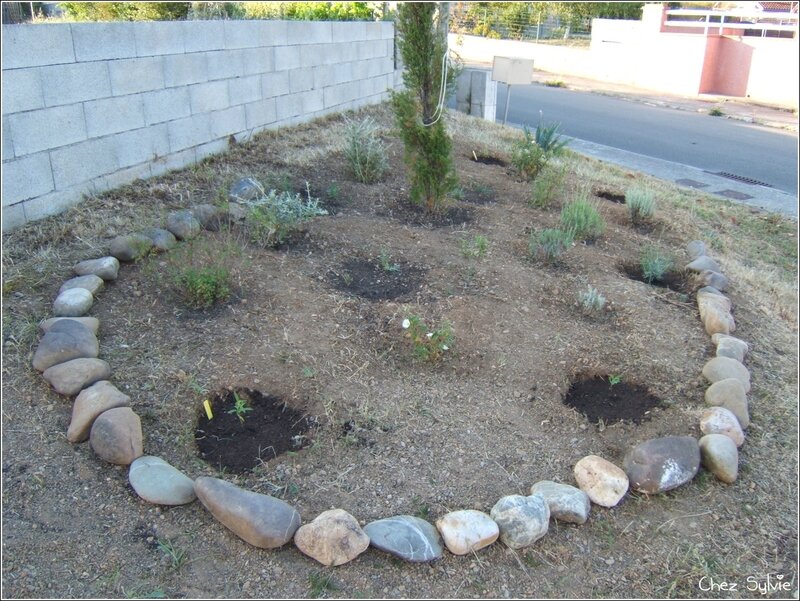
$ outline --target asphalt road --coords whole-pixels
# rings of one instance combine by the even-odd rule
[[[797,134],[703,114],[658,107],[602,95],[532,84],[528,86],[513,86],[508,115],[509,124],[528,124],[535,128],[541,111],[546,124],[559,122],[561,134],[582,140],[715,173],[725,172],[762,182],[787,193],[797,196],[798,157]],[[502,122],[507,88],[502,82],[498,86],[497,109],[498,121]]]

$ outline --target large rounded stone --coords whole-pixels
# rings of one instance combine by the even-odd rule
[[[703,412],[700,422],[700,429],[705,434],[722,434],[728,436],[739,448],[743,445],[745,438],[744,433],[736,416],[730,411],[722,407],[711,407]]]
[[[73,267],[73,271],[78,275],[85,275],[94,274],[106,281],[111,281],[117,279],[120,265],[119,260],[111,256],[101,258],[83,261],[78,263]]]
[[[735,337],[722,334],[716,334],[711,337],[717,346],[716,355],[731,358],[742,363],[749,350],[749,346],[746,342]]]
[[[721,294],[703,293],[698,292],[697,297],[697,302],[701,319],[708,334],[713,335],[719,333],[726,334],[735,331],[736,326],[735,321],[730,312],[731,308],[731,303],[729,299]]]
[[[98,276],[90,273],[89,275],[79,276],[70,279],[64,282],[59,290],[59,294],[60,294],[67,290],[74,288],[82,288],[87,290],[94,296],[104,288],[104,280]]]
[[[550,515],[548,505],[540,495],[525,496],[519,495],[510,495],[501,498],[493,507],[490,513],[491,518],[498,524],[501,541],[513,550],[529,546],[544,536],[548,531]]]
[[[695,240],[687,244],[686,251],[690,258],[693,260],[706,254],[706,246],[704,242],[699,240]]]
[[[53,304],[53,312],[56,316],[63,317],[77,317],[85,315],[93,305],[94,298],[90,292],[83,288],[70,288],[59,294]]]
[[[615,507],[626,494],[629,486],[629,480],[624,471],[612,463],[598,456],[590,455],[577,462],[574,468],[574,475],[580,489],[585,492],[593,503],[606,507]]]
[[[362,530],[357,521],[352,515],[341,509],[334,509],[323,512],[310,523],[302,526],[298,529],[294,537],[295,544],[300,551],[326,566],[338,566],[353,560],[367,549],[370,543],[369,536]]]
[[[227,211],[220,207],[209,204],[200,204],[191,209],[194,216],[204,229],[211,231],[218,231],[227,221],[228,216]]]
[[[80,392],[73,405],[72,418],[67,433],[67,440],[74,443],[85,441],[89,436],[91,428],[96,418],[106,411],[119,407],[127,407],[130,403],[130,397],[121,392],[110,381],[102,380]]]
[[[136,233],[117,237],[112,240],[109,245],[110,254],[120,261],[134,261],[146,256],[150,252],[153,247],[153,241],[148,237],[143,234]]]
[[[166,229],[170,231],[178,240],[186,240],[194,237],[201,232],[201,226],[190,210],[185,209],[172,212],[168,215],[167,220]]]
[[[229,200],[233,202],[245,202],[255,200],[264,194],[264,190],[258,181],[252,178],[242,178],[233,184],[229,191]]]
[[[129,482],[139,497],[150,503],[161,505],[182,505],[192,502],[196,497],[193,480],[159,457],[151,456],[141,456],[131,463],[129,471]]]
[[[707,270],[719,273],[723,273],[718,263],[706,255],[702,255],[687,264],[685,268],[690,271],[700,273]]]
[[[499,535],[499,526],[490,516],[483,512],[475,510],[461,510],[448,513],[437,521],[436,525],[449,551],[456,555],[465,555],[479,550],[490,545],[496,541]]]
[[[746,367],[736,360],[726,357],[715,357],[708,361],[703,368],[702,373],[709,382],[713,383],[730,378],[734,378],[740,381],[746,393],[750,391],[750,374]]]
[[[720,291],[724,291],[728,289],[730,284],[728,279],[724,274],[710,270],[703,270],[697,275],[696,280],[701,286],[710,286]]]
[[[400,515],[368,523],[364,528],[365,533],[369,536],[371,545],[379,549],[411,562],[425,562],[441,558],[443,552],[438,533],[435,527],[426,521],[416,517],[407,515]]]
[[[164,252],[174,248],[177,244],[177,240],[173,234],[167,230],[159,228],[150,228],[142,232],[153,242],[153,248],[158,252]]]
[[[65,319],[53,324],[42,338],[33,357],[33,367],[37,370],[42,372],[55,365],[79,358],[96,358],[99,353],[99,345],[96,337],[87,327],[72,319]]]
[[[548,505],[551,517],[557,520],[571,523],[582,524],[587,521],[591,506],[589,496],[583,491],[570,485],[547,481],[541,481],[534,484],[530,490],[531,495],[537,494],[543,497]]]
[[[708,405],[724,407],[733,413],[737,418],[742,428],[746,428],[750,425],[749,409],[749,405],[744,387],[738,379],[732,378],[724,379],[711,384],[705,393],[705,400]]]
[[[703,465],[720,480],[727,483],[733,483],[738,477],[738,451],[736,445],[731,438],[722,434],[707,434],[700,439],[699,444],[702,456]]]
[[[216,519],[243,540],[256,547],[268,549],[280,547],[291,540],[301,523],[300,514],[290,505],[271,496],[244,490],[226,481],[209,477],[202,477],[195,480],[194,487],[197,497]]]
[[[50,318],[43,320],[40,324],[40,329],[43,334],[47,333],[52,326],[59,321],[68,320],[73,320],[87,327],[92,333],[96,335],[98,331],[100,322],[96,317],[57,317],[55,318]]]
[[[49,367],[43,373],[43,377],[59,394],[70,396],[78,393],[85,387],[98,381],[107,379],[111,374],[111,369],[108,363],[102,360],[94,358],[79,358]]]
[[[90,439],[90,446],[100,458],[108,462],[120,465],[128,465],[143,454],[143,446],[141,424],[140,417],[128,407],[117,407],[104,412],[95,420],[91,428]]]
[[[696,440],[689,436],[670,436],[649,440],[638,445],[629,451],[624,460],[623,465],[629,480],[631,488],[646,494],[655,494],[669,491],[682,485],[694,478],[700,466],[700,450]]]

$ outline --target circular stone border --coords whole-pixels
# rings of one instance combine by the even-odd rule
[[[310,549],[307,542],[301,542],[294,536],[301,523],[299,514],[291,505],[270,496],[247,491],[222,480],[207,477],[193,480],[194,491],[213,516],[245,541],[261,548],[273,548],[283,545],[293,538],[300,551],[314,558],[325,565],[340,565],[355,557],[339,558],[321,554],[317,548]],[[730,338],[730,334],[735,328],[735,323],[731,314],[732,302],[718,290],[709,286],[705,286],[695,292],[701,319],[707,332],[718,346],[717,356],[708,361],[703,369],[703,374],[712,384],[716,381],[730,377],[725,374],[725,369],[730,369],[739,379],[747,380],[745,389],[749,391],[749,372],[742,362],[748,350],[747,342],[734,339],[744,350],[741,354],[741,361],[721,354],[719,347],[722,340]],[[625,472],[615,465],[599,457],[589,455],[577,462],[575,472],[576,481],[583,492],[588,494],[592,501],[606,507],[614,507],[627,494],[630,488],[629,480]],[[543,525],[541,514],[532,517],[524,512],[531,512],[524,499],[543,498],[540,493],[527,497],[513,495],[502,497],[495,506],[495,510],[502,503],[511,504],[513,511],[517,512],[512,522],[521,518],[529,528],[544,528],[544,533],[539,532],[534,536],[529,536],[530,532],[519,535],[529,542],[518,544],[516,525],[509,530],[501,516],[506,510],[491,513],[500,522],[498,529],[504,542],[513,548],[530,545],[546,533],[551,513],[547,510]],[[430,561],[441,557],[441,547],[439,543],[437,530],[427,522],[430,528],[418,528],[419,524],[408,526],[409,520],[418,520],[409,516],[396,516],[373,522],[365,527],[370,532],[381,531],[381,537],[387,536],[383,529],[387,523],[398,523],[400,530],[411,527],[419,537],[421,530],[425,530],[427,539],[422,544],[439,548],[439,552],[421,558],[413,555],[404,555],[399,549],[383,546],[384,538],[378,543],[380,548],[396,554],[409,561]],[[196,234],[200,223],[207,229],[214,229],[214,223],[218,224],[221,219],[229,219],[230,213],[209,205],[198,205],[192,210],[173,211],[167,218],[167,228],[171,229],[172,222],[190,223]],[[686,250],[692,259],[691,263],[686,266],[686,270],[696,272],[700,281],[709,281],[708,263],[717,264],[705,254],[705,244],[701,241],[694,241],[687,245]],[[104,257],[91,261],[84,261],[76,265],[74,269],[78,275],[96,273],[108,280],[114,280],[117,276],[116,270],[109,271],[109,265],[119,258]],[[269,504],[269,511],[278,514],[285,514],[285,519],[280,526],[284,536],[278,538],[270,537],[270,533],[252,532],[263,525],[265,504]],[[232,519],[220,499],[224,493],[237,495],[237,499],[246,499],[254,513],[262,515],[242,515],[242,511]],[[121,236],[112,240],[112,248],[118,248],[122,238],[133,241],[133,253],[116,253],[130,261],[146,255],[151,249],[141,242],[142,234],[134,234],[130,236]],[[127,458],[113,461],[125,465],[130,465],[139,457],[147,458],[148,466],[154,462],[162,461],[173,476],[175,471],[181,477],[190,481],[184,474],[159,458],[146,457],[140,443],[137,457]],[[705,434],[720,433],[730,436],[730,433],[713,425],[713,420],[708,420],[706,411],[701,422],[701,431]],[[327,529],[319,524],[320,533],[316,536],[334,538],[337,543],[342,541],[343,534],[339,533],[335,525]],[[674,488],[690,481],[699,471],[699,465],[686,478],[671,486],[652,491],[637,489],[646,494],[653,494]],[[98,416],[114,410],[110,407],[97,407],[88,424],[82,424],[87,432]],[[304,529],[327,519],[329,512],[325,512],[303,527]],[[545,507],[549,504],[554,516],[557,514],[558,499],[548,498]],[[437,522],[441,535],[452,538],[453,533],[445,530],[443,518]],[[86,383],[83,390],[75,401],[76,406],[82,402],[85,406],[86,387],[92,383]],[[473,551],[492,543],[497,537],[484,540],[472,547]],[[713,470],[713,457],[707,461],[705,447],[702,452],[702,462]],[[731,483],[736,479],[736,474],[725,479],[714,469],[713,472],[720,480]],[[126,411],[137,421],[138,433],[141,442],[141,429],[137,415],[127,408]],[[403,532],[393,531],[392,536],[408,535],[407,531]],[[92,449],[104,459],[108,461],[109,457],[103,457],[93,443]],[[146,501],[159,504],[155,501],[149,500],[134,488],[139,496]],[[595,471],[590,470],[588,482],[586,467],[590,464]],[[666,440],[662,438],[650,440],[640,446],[653,442]],[[560,485],[573,489],[575,494],[580,495],[580,491],[568,485]],[[210,211],[217,217],[209,221],[207,217]],[[670,457],[660,457],[668,463],[675,461]],[[94,270],[86,268],[87,263],[98,268]],[[190,495],[183,502],[190,502],[195,499]],[[76,407],[73,407],[73,422],[75,421]],[[371,543],[375,546],[375,538],[370,538]],[[720,271],[712,272],[723,277]],[[692,437],[680,437],[686,439],[696,440]],[[42,329],[46,330],[47,326],[43,322]],[[127,432],[132,428],[120,428]],[[626,456],[627,467],[630,452]],[[738,452],[735,456],[738,468]],[[72,437],[71,442],[80,442]],[[730,361],[737,363],[731,367]],[[679,437],[666,437],[673,440]],[[336,516],[339,520],[347,518]],[[134,470],[130,469],[129,478]],[[111,421],[110,414],[106,421]],[[408,544],[407,538],[403,543]],[[745,408],[747,400],[745,396]]]

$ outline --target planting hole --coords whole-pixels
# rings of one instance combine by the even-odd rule
[[[205,409],[201,409],[195,434],[199,456],[215,468],[236,473],[243,473],[286,452],[300,450],[311,443],[310,431],[316,424],[316,419],[286,405],[279,397],[263,394],[259,391],[243,388],[217,392],[209,400],[213,418],[209,419]]]
[[[605,190],[601,190],[597,192],[596,191],[595,196],[599,197],[614,203],[623,204],[625,203],[625,194],[619,194],[615,193]]]
[[[333,287],[340,291],[374,301],[396,299],[407,296],[419,289],[421,283],[426,270],[421,267],[399,260],[388,259],[385,265],[381,265],[379,260],[375,260],[359,258],[349,258],[336,269],[328,273],[328,280]]]
[[[488,165],[507,166],[507,163],[503,160],[499,158],[489,155],[477,154],[470,154],[469,156],[471,160],[482,164]]]
[[[686,295],[690,294],[692,290],[691,284],[685,271],[679,270],[670,270],[664,273],[661,278],[650,281],[645,277],[641,264],[636,263],[625,263],[620,267],[624,274],[631,279],[671,290],[671,291]]]
[[[596,424],[602,422],[607,425],[621,421],[629,421],[637,424],[649,418],[651,410],[660,405],[660,400],[648,392],[646,388],[636,384],[626,382],[618,377],[612,376],[584,376],[573,382],[563,400],[564,404],[580,412],[590,421]]]

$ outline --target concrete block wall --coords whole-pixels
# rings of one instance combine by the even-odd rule
[[[463,69],[459,75],[456,84],[456,107],[458,111],[493,122],[496,118],[497,88],[497,82],[492,80],[490,71],[478,69]]]
[[[2,230],[61,212],[81,200],[82,196],[179,168],[226,149],[232,135],[238,142],[261,130],[299,123],[327,114],[382,101],[396,85],[393,24],[388,22],[210,21],[2,25]]]

